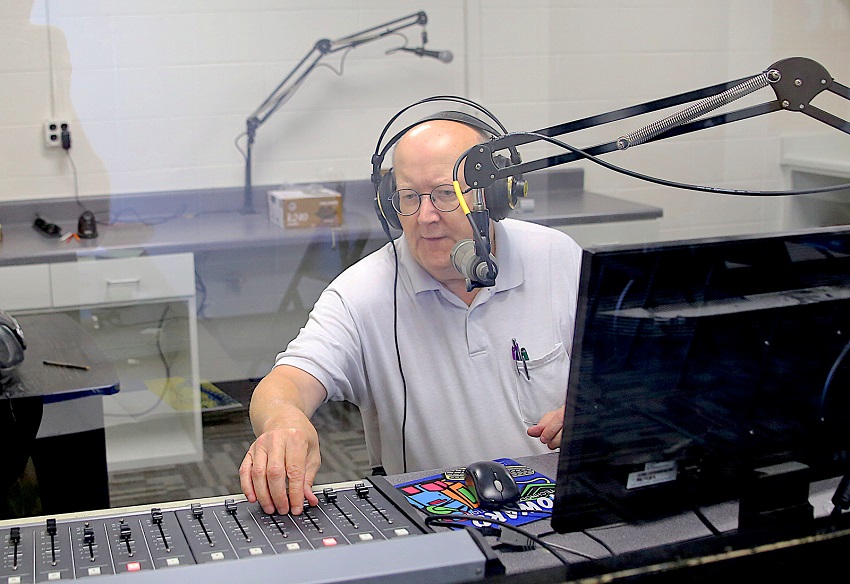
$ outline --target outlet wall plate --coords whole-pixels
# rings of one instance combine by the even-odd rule
[[[44,138],[46,147],[53,148],[61,147],[62,143],[61,134],[64,129],[68,129],[69,126],[67,120],[55,119],[49,119],[44,121]]]

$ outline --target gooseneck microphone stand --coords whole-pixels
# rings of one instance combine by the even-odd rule
[[[252,152],[257,130],[285,103],[291,98],[307,77],[320,63],[327,56],[340,51],[352,49],[364,44],[377,40],[415,25],[424,27],[427,23],[427,17],[424,10],[335,40],[319,39],[312,48],[246,120],[245,169],[244,202],[240,214],[254,214],[252,177]],[[423,34],[423,44],[428,37]]]

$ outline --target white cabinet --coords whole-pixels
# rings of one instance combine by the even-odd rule
[[[54,307],[117,303],[134,303],[143,301],[194,296],[194,263],[192,254],[173,254],[158,256],[147,256],[105,260],[101,259],[53,264],[51,268],[51,286]]]
[[[0,267],[0,309],[8,311],[15,311],[51,307],[50,267],[45,264],[34,264],[32,265],[6,266]]]
[[[105,428],[108,469],[113,471],[197,461],[203,458],[195,288],[194,256],[190,253],[122,258],[80,258],[79,261],[0,267],[0,307],[13,313],[62,311],[79,320],[114,366],[120,380],[120,392],[103,398],[103,424]],[[56,419],[64,414],[58,410],[68,405],[59,403],[45,406],[58,411],[45,413],[46,419]]]

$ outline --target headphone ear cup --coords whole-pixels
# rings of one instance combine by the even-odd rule
[[[390,227],[387,222],[387,220],[383,214],[380,207],[379,198],[377,194],[373,200],[373,204],[375,211],[380,223],[383,230],[385,234],[388,239],[392,239],[392,236],[390,232]]]
[[[18,366],[24,359],[24,352],[26,345],[16,320],[0,309],[0,373],[4,370],[8,371]]]
[[[511,203],[511,193],[509,192],[508,179],[500,179],[489,186],[485,188],[485,200],[487,208],[490,213],[490,218],[495,221],[499,221],[507,216],[512,208]],[[510,165],[509,159],[500,155],[496,155],[493,160],[498,168],[504,168]]]
[[[396,189],[396,183],[393,170],[390,169],[382,175],[378,185],[375,203],[376,212],[380,221],[385,222],[391,227],[397,230],[403,230],[397,214],[392,205],[392,198],[393,194]]]

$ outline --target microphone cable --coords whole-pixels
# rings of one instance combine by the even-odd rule
[[[555,549],[556,546],[531,533],[527,530],[513,525],[505,521],[483,516],[468,514],[452,513],[447,515],[429,515],[424,518],[426,525],[433,525],[451,528],[475,529],[475,527],[457,522],[460,521],[473,521],[484,522],[498,525],[503,529],[508,529],[521,535],[538,544],[556,558],[563,565],[569,568],[570,562]],[[558,548],[589,560],[599,559],[591,555],[558,545]]]
[[[808,194],[830,192],[850,188],[850,182],[831,186],[800,189],[794,189],[774,191],[724,188],[699,185],[674,181],[637,172],[613,164],[583,150],[558,139],[535,132],[513,132],[502,136],[530,136],[560,147],[601,166],[618,173],[651,183],[675,188],[720,194],[752,196],[778,196]],[[476,145],[462,154],[455,164],[453,180],[456,181],[461,160],[465,160]]]
[[[850,350],[850,340],[843,348],[833,363],[825,379],[819,402],[819,418],[822,422],[826,420],[826,404],[832,382],[836,372],[843,362]]]
[[[458,180],[453,177],[453,187],[461,209],[470,224],[472,231],[472,238],[476,250],[481,250],[482,254],[481,259],[487,266],[488,272],[488,277],[492,275],[490,282],[494,283],[497,272],[497,268],[491,256],[491,248],[489,238],[489,214],[486,215],[487,221],[486,229],[488,233],[485,236],[480,233],[479,228],[466,202]],[[453,172],[455,178],[457,175],[458,165],[460,160],[466,157],[466,152],[456,162]],[[470,282],[475,281],[481,284],[487,284],[476,278],[469,278]]]
[[[393,321],[394,343],[397,361],[402,384],[403,396],[403,412],[401,428],[401,443],[402,453],[403,473],[407,473],[406,432],[406,428],[408,413],[408,392],[405,375],[403,370],[399,344],[398,325],[398,299],[399,265],[398,251],[394,240],[391,240],[395,264],[393,290]]]

